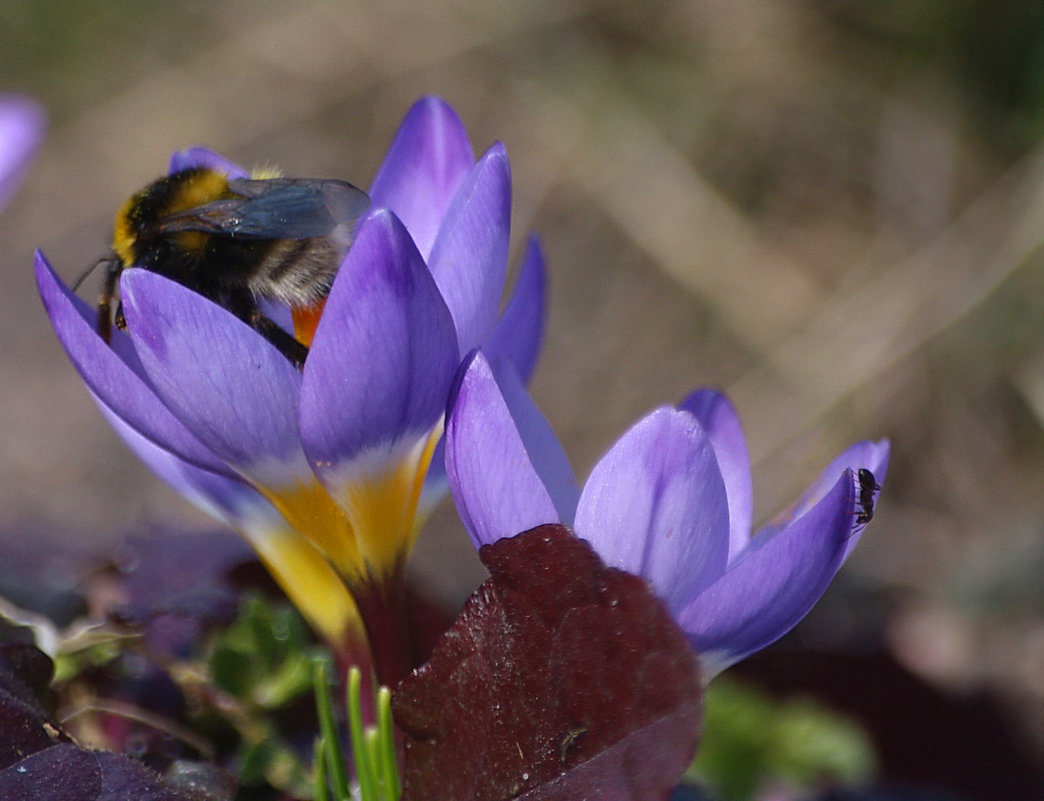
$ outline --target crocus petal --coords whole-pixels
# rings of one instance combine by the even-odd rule
[[[577,535],[589,541],[606,564],[646,578],[673,613],[725,570],[729,540],[728,499],[710,440],[692,414],[665,407],[650,413],[624,434],[594,468],[582,492],[577,511],[575,528]]]
[[[510,537],[544,523],[571,522],[579,493],[568,459],[545,420],[508,367],[495,377],[491,366],[481,352],[476,352],[463,371],[446,425],[446,467],[452,493],[459,513],[476,547],[492,543],[503,537]]]
[[[428,270],[402,224],[388,210],[377,210],[363,222],[330,293],[305,367],[301,390],[301,430],[306,452],[320,474],[333,478],[346,464],[379,450],[384,457],[397,447],[428,433],[443,414],[445,401],[458,364],[455,333],[449,313]]]
[[[470,172],[447,211],[428,261],[431,272],[453,316],[462,357],[480,344],[494,328],[505,281],[510,228],[511,198],[511,177],[506,151],[499,142],[485,154]]]
[[[113,331],[113,347],[107,346],[94,329],[96,313],[63,284],[41,253],[35,253],[34,271],[41,298],[57,335],[75,367],[98,402],[114,415],[141,435],[185,460],[210,471],[230,475],[231,471],[177,419],[154,392],[126,336],[120,331]]]
[[[836,482],[828,494],[807,513],[773,536],[756,536],[725,573],[677,615],[678,622],[701,661],[708,679],[729,665],[766,646],[785,634],[805,616],[826,589],[842,562],[850,532],[856,501],[853,476],[847,471]]]
[[[301,439],[316,474],[347,515],[366,563],[377,571],[394,568],[416,534],[416,513],[424,476],[441,429],[446,400],[459,360],[452,318],[408,232],[390,210],[378,209],[363,221],[326,302],[306,365],[301,390]]]
[[[239,165],[209,149],[201,147],[191,147],[172,154],[169,166],[169,172],[173,173],[192,167],[205,167],[225,173],[231,178],[238,178],[247,177],[249,173]]]
[[[219,457],[258,486],[312,483],[312,476],[300,447],[297,417],[297,399],[301,376],[284,356],[255,331],[226,310],[181,285],[149,271],[130,268],[121,277],[121,293],[129,331],[139,357],[158,395],[190,431]]]
[[[704,389],[693,392],[678,407],[694,414],[711,441],[725,484],[729,507],[730,537],[729,555],[731,560],[747,543],[751,535],[753,508],[753,494],[751,468],[745,439],[738,415],[729,400],[721,393],[711,389]]]
[[[390,208],[407,228],[421,254],[426,258],[431,253],[439,228],[453,198],[474,163],[474,157],[465,127],[451,107],[440,98],[429,96],[416,102],[406,116],[373,183],[370,193],[374,207]]]
[[[489,359],[495,363],[503,360],[511,362],[523,384],[528,384],[534,372],[544,335],[547,297],[547,281],[544,255],[539,240],[534,236],[530,236],[511,299],[483,348]]]
[[[30,98],[16,95],[0,95],[0,209],[4,206],[17,189],[28,163],[41,141],[47,118],[42,107]]]

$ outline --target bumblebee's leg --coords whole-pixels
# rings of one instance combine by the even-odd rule
[[[123,269],[122,264],[114,254],[106,261],[106,270],[97,308],[97,329],[99,334],[106,343],[111,343],[112,312],[111,307],[112,301],[115,295],[117,281]],[[127,327],[123,315],[121,302],[116,309],[116,325],[121,331]]]
[[[263,336],[299,369],[303,368],[308,352],[308,348],[259,311],[255,300],[249,293],[237,294],[226,297],[225,307]]]

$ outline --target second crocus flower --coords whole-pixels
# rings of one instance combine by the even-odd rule
[[[869,470],[882,485],[888,461],[888,442],[855,444],[835,459],[791,509],[752,536],[752,497],[749,458],[737,415],[725,397],[710,389],[694,393],[677,406],[656,409],[631,427],[596,465],[580,491],[563,450],[508,363],[493,368],[490,360],[477,351],[462,371],[447,424],[446,461],[453,497],[473,541],[478,547],[546,523],[564,523],[589,542],[606,564],[644,577],[664,602],[699,657],[705,680],[784,635],[810,611],[860,537],[868,511],[857,471]]]

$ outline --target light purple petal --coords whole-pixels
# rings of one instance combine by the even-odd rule
[[[510,230],[511,196],[510,170],[505,149],[498,142],[478,161],[459,190],[446,214],[428,260],[430,270],[453,316],[462,357],[480,344],[494,328],[505,281]]]
[[[408,233],[393,213],[380,208],[364,219],[327,300],[305,368],[301,391],[301,430],[305,449],[321,477],[338,470],[338,466],[370,451],[389,455],[400,443],[409,445],[429,432],[442,416],[459,360],[452,320],[434,282]]]
[[[845,450],[828,465],[804,493],[786,510],[771,521],[759,531],[758,536],[768,536],[790,524],[790,522],[804,514],[817,503],[834,485],[841,474],[846,470],[851,470],[854,476],[860,468],[869,470],[874,474],[877,485],[883,486],[887,471],[890,445],[886,439],[877,442],[865,441],[854,444]],[[858,542],[864,526],[857,521],[858,510],[851,520],[854,536],[850,539],[846,552],[846,558]]]
[[[677,616],[677,621],[706,668],[716,672],[775,641],[786,633],[803,618],[823,594],[842,562],[850,532],[856,502],[852,473],[846,472],[836,482],[831,490],[812,510],[773,536],[757,535],[721,578],[703,592]]]
[[[374,207],[390,208],[408,229],[422,256],[427,258],[434,244],[439,228],[453,198],[474,163],[474,157],[465,127],[451,107],[439,97],[429,96],[417,101],[407,114],[373,183],[370,194]]]
[[[706,432],[712,444],[724,481],[728,497],[730,524],[730,560],[749,542],[752,528],[753,500],[752,478],[748,450],[739,418],[733,406],[723,394],[712,389],[704,389],[693,392],[678,407],[694,414]]]
[[[650,413],[625,433],[595,467],[582,492],[576,515],[576,534],[590,542],[606,564],[645,577],[674,613],[725,570],[729,543],[728,499],[710,440],[692,414],[665,407]]]
[[[4,206],[17,189],[31,158],[40,144],[46,124],[46,114],[40,104],[27,97],[9,94],[0,96],[0,209]]]
[[[100,404],[130,427],[159,446],[200,467],[214,472],[232,474],[223,462],[194,436],[170,411],[152,389],[126,335],[118,331],[113,331],[113,347],[107,346],[95,331],[96,313],[63,284],[41,253],[36,252],[34,269],[41,298],[57,335],[76,369]]]
[[[239,165],[211,150],[201,147],[192,147],[173,153],[170,161],[169,172],[173,173],[192,167],[207,167],[225,173],[231,178],[247,177],[249,173]]]
[[[480,352],[476,352],[462,375],[446,426],[446,467],[452,493],[462,519],[476,547],[518,534],[543,523],[571,523],[579,492],[568,459],[544,419],[508,367],[496,379],[490,365]]]
[[[297,400],[301,376],[288,360],[266,340],[226,310],[177,283],[142,269],[125,270],[121,280],[121,294],[132,340],[157,393],[187,428],[229,465],[263,486],[312,479],[301,449],[297,421]]]
[[[530,235],[511,299],[483,348],[489,359],[494,362],[505,360],[511,362],[523,384],[528,384],[534,372],[544,336],[547,299],[547,280],[544,253],[537,237]]]

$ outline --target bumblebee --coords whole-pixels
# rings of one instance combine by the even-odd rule
[[[354,225],[370,206],[367,194],[351,184],[337,180],[272,177],[231,178],[215,168],[197,166],[179,170],[153,182],[127,200],[116,216],[111,253],[81,275],[74,288],[97,266],[105,264],[105,276],[98,304],[98,333],[109,343],[113,321],[122,331],[126,326],[121,303],[111,312],[121,271],[132,266],[147,269],[169,278],[221,305],[259,332],[297,366],[302,367],[308,348],[263,314],[257,305],[260,300],[274,301],[298,309],[313,308],[325,298],[353,237]]]

